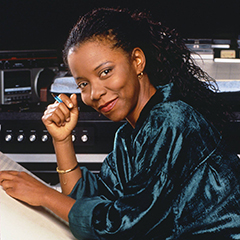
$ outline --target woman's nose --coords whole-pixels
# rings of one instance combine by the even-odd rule
[[[102,96],[106,93],[106,89],[100,84],[93,84],[91,87],[91,100],[99,100],[101,97]]]

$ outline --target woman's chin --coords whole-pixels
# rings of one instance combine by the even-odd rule
[[[118,122],[124,120],[125,118],[125,116],[123,116],[116,114],[105,114],[101,113],[110,120],[114,122]]]

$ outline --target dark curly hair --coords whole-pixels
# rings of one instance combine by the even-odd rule
[[[155,86],[160,85],[164,85],[171,82],[174,83],[174,91],[178,94],[178,98],[186,102],[192,106],[202,114],[220,130],[223,124],[227,120],[228,116],[225,106],[220,101],[217,95],[218,88],[215,80],[213,79],[199,67],[196,65],[191,57],[191,52],[186,46],[183,39],[178,34],[175,29],[170,29],[159,22],[153,20],[150,13],[136,11],[131,13],[126,9],[101,8],[95,9],[81,17],[70,33],[69,37],[66,42],[63,52],[64,61],[67,65],[67,57],[70,49],[80,46],[80,44],[93,39],[110,39],[112,43],[112,48],[121,48],[131,56],[132,50],[136,47],[140,47],[146,55],[146,62],[145,72],[147,73],[151,83]]]

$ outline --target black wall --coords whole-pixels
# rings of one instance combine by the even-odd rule
[[[42,49],[47,48],[62,49],[64,43],[70,30],[78,19],[80,14],[84,13],[93,7],[112,6],[118,6],[127,7],[133,10],[137,8],[150,10],[154,16],[166,24],[177,29],[183,37],[190,38],[237,38],[240,33],[240,0],[219,1],[213,0],[186,1],[182,0],[137,0],[126,0],[122,1],[116,0],[38,0],[0,0],[0,50],[23,49]]]

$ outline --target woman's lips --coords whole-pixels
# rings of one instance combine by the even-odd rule
[[[106,113],[112,110],[116,104],[118,100],[118,98],[117,98],[113,100],[108,102],[105,104],[99,107],[100,111],[104,113]]]

